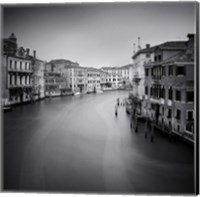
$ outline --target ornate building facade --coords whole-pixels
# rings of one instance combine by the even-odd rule
[[[3,105],[10,105],[28,102],[32,100],[32,80],[33,70],[32,68],[33,64],[33,60],[35,57],[36,52],[34,51],[32,56],[29,54],[30,50],[28,49],[25,50],[23,47],[18,47],[17,43],[17,39],[13,33],[12,33],[10,37],[8,39],[4,39],[3,42],[3,54],[2,69],[3,73],[2,82],[2,99]]]

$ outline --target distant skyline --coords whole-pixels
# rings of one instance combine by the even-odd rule
[[[67,59],[78,63],[82,66],[90,66],[99,68],[105,66],[122,66],[132,62],[133,48],[133,43],[137,43],[137,37],[141,38],[141,47],[144,48],[146,44],[156,45],[166,41],[187,40],[187,33],[195,33],[195,2],[156,2],[152,3],[148,2],[133,2],[129,3],[79,3],[73,4],[51,5],[47,4],[34,6],[26,5],[11,6],[3,7],[3,37],[7,38],[13,31],[18,39],[18,46],[22,46],[25,48],[30,48],[31,51],[36,50],[38,59],[49,61],[53,59]]]

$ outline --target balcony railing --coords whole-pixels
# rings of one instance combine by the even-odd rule
[[[12,68],[8,68],[9,73],[10,72],[14,72],[27,73],[31,73],[34,71],[30,69],[22,69]]]
[[[32,84],[11,84],[7,86],[10,88],[27,88],[32,87]]]

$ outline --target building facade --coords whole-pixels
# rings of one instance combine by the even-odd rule
[[[131,88],[133,85],[133,68],[132,64],[130,64],[120,67],[119,68],[121,77],[121,81],[119,81],[120,86],[119,84],[119,86],[124,88],[128,87],[126,88]]]
[[[107,82],[107,77],[108,73],[102,70],[100,70],[100,82],[101,90],[105,90],[106,88],[110,88],[111,86],[111,84]]]
[[[91,93],[94,92],[94,93],[98,92],[101,88],[101,70],[99,69],[91,68],[87,68],[87,93]]]
[[[155,123],[165,131],[169,131],[193,141],[194,131],[194,35],[189,34],[188,36],[189,40],[181,42],[169,42],[165,45],[157,46],[154,51],[154,61],[145,64],[145,92],[144,109],[146,116],[151,117]]]
[[[85,93],[87,92],[88,80],[88,72],[86,68],[82,67],[75,67],[77,68],[73,68],[73,85],[74,85],[73,89],[74,87],[73,91],[76,92]]]
[[[107,74],[107,80],[106,78],[107,83],[111,84],[111,88],[115,89],[119,88],[119,85],[122,79],[122,70],[116,67],[102,67],[102,71],[106,72]]]
[[[144,92],[145,72],[144,65],[146,62],[150,62],[153,61],[154,57],[154,52],[153,54],[154,48],[155,47],[150,47],[150,44],[148,44],[147,43],[146,48],[140,50],[134,54],[132,58],[133,60],[132,74],[133,80],[133,95],[139,99],[139,100],[143,100],[144,98]]]
[[[45,84],[45,96],[49,97],[56,96],[61,96],[63,93],[63,87],[65,83],[65,79],[63,75],[60,71],[58,67],[52,63],[48,63],[46,64],[45,65],[45,70],[44,74]]]
[[[3,55],[2,68],[4,75],[2,79],[3,79],[2,85],[3,90],[2,91],[3,93],[2,98],[3,105],[11,105],[29,102],[32,100],[32,74],[33,76],[32,63],[36,53],[35,50],[32,57],[29,53],[30,50],[28,49],[25,50],[23,47],[18,47],[17,43],[17,39],[13,33],[12,33],[10,37],[8,39],[4,39],[3,42]]]
[[[85,68],[84,67],[80,67],[78,63],[67,60],[61,59],[56,59],[58,60],[53,60],[47,63],[46,66],[47,67],[52,71],[53,69],[56,74],[55,77],[58,78],[58,73],[60,77],[60,89],[61,95],[66,95],[73,94],[77,92],[86,92],[87,78],[87,72]]]
[[[33,64],[32,68],[33,72],[32,79],[33,91],[32,89],[33,95],[33,99],[36,100],[42,99],[45,98],[45,78],[44,74],[45,66],[45,62],[36,58],[33,60]]]

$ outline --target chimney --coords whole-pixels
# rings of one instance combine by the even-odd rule
[[[28,47],[26,50],[26,57],[30,57],[29,56],[30,49]]]
[[[36,57],[36,49],[35,51],[34,49],[33,54],[34,60]]]
[[[194,46],[194,41],[195,35],[191,33],[186,36],[188,37],[187,46],[190,46],[188,47],[193,46]]]
[[[137,53],[136,52],[135,50],[136,50],[135,46],[137,45],[134,43],[133,44],[133,54]]]
[[[187,36],[189,40],[194,39],[194,34],[191,33],[187,35]]]
[[[140,37],[138,37],[138,50],[142,49],[141,48],[140,43]]]
[[[149,49],[150,48],[150,44],[146,44],[146,48]]]

